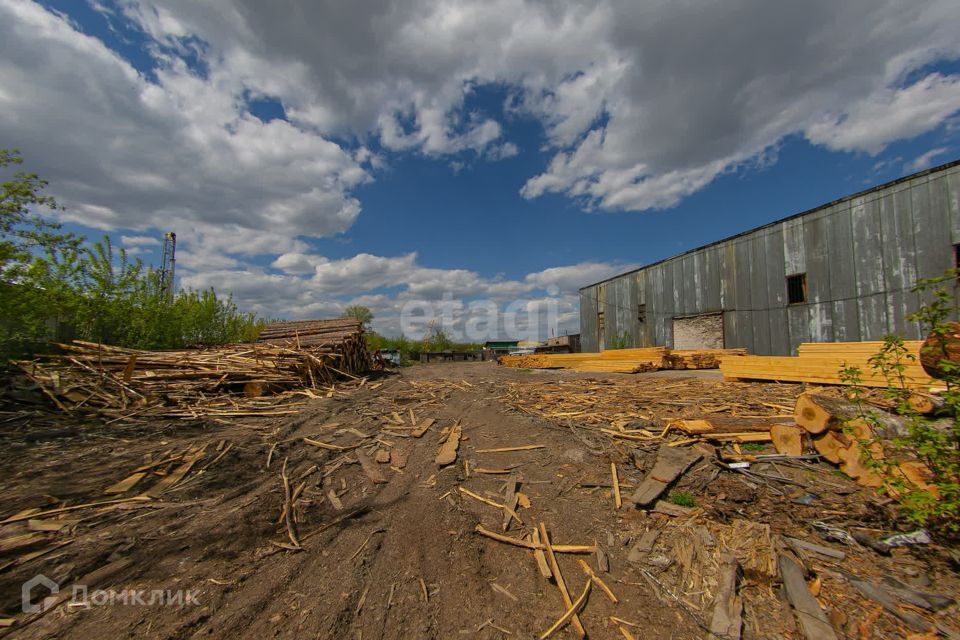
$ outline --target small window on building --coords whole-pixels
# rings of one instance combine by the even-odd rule
[[[638,304],[638,324],[645,324],[646,316],[646,308],[645,304]]]
[[[805,274],[795,274],[787,277],[788,304],[799,304],[807,302],[807,287]]]

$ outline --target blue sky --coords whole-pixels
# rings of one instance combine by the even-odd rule
[[[179,233],[179,285],[231,293],[240,306],[271,317],[323,317],[356,303],[372,307],[378,331],[397,334],[411,305],[438,311],[443,300],[465,301],[445,318],[456,333],[478,312],[465,305],[481,299],[499,310],[523,311],[509,326],[495,319],[489,334],[576,331],[578,287],[960,156],[960,48],[955,30],[960,9],[954,2],[813,2],[783,10],[758,0],[723,3],[466,1],[306,2],[284,13],[252,0],[197,2],[0,0],[0,147],[17,147],[65,206],[67,226],[93,237],[105,233],[148,262],[156,262],[163,231]]]

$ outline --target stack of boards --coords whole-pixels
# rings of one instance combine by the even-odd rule
[[[726,380],[761,380],[783,382],[804,382],[818,384],[846,384],[840,370],[849,367],[859,367],[862,387],[888,387],[889,382],[884,374],[870,366],[869,359],[881,350],[884,343],[880,341],[859,342],[803,343],[798,347],[798,357],[762,356],[748,356],[724,359],[720,367]],[[893,386],[920,389],[928,389],[939,385],[923,370],[919,360],[919,352],[923,341],[908,341],[903,344],[913,359],[905,359],[901,380],[899,375],[894,375]]]
[[[734,356],[745,356],[746,349],[692,350],[673,350],[663,347],[640,348],[608,350],[596,353],[550,354],[534,354],[519,356],[504,356],[500,358],[500,363],[506,366],[521,368],[552,369],[567,369],[576,371],[634,373],[664,369],[692,369],[717,368],[723,358]]]

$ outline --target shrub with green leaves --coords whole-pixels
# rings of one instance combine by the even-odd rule
[[[944,406],[937,416],[929,417],[917,413],[908,401],[911,395],[904,373],[908,362],[915,361],[917,357],[907,352],[902,337],[886,336],[881,350],[869,359],[869,366],[886,380],[885,397],[906,420],[907,434],[888,443],[892,456],[880,458],[870,454],[872,441],[861,439],[861,449],[866,464],[886,477],[885,490],[897,500],[902,518],[913,525],[927,527],[949,538],[960,537],[960,427],[957,422],[960,411],[960,367],[946,357],[946,352],[931,354],[940,357],[938,366],[946,389],[940,396],[944,401]],[[951,321],[960,311],[956,295],[958,271],[950,270],[942,276],[921,281],[911,290],[926,299],[916,313],[906,317],[910,321],[920,323],[924,333],[938,337],[941,345],[946,345],[945,337],[951,330]],[[880,426],[876,412],[867,406],[859,368],[847,367],[841,370],[841,376],[849,386],[848,396],[858,405],[860,416],[874,427]],[[924,464],[933,475],[927,487],[919,487],[905,478],[896,469],[899,460],[915,458]]]
[[[56,210],[60,208],[52,197],[41,194],[47,183],[33,174],[20,172],[0,185],[0,359],[24,357],[45,349],[50,341],[80,339],[136,348],[161,349],[253,340],[265,322],[250,314],[240,312],[230,298],[221,298],[213,291],[180,291],[171,302],[161,294],[156,273],[112,246],[109,237],[94,243],[61,230],[60,224],[43,219],[36,211],[43,209]],[[0,169],[23,163],[17,152],[0,149]]]

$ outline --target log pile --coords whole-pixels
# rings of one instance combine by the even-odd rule
[[[285,323],[268,327],[262,342],[183,350],[153,351],[131,349],[79,341],[57,345],[61,353],[15,363],[63,412],[97,416],[112,420],[131,416],[197,417],[201,414],[226,415],[281,415],[275,404],[252,403],[239,408],[233,398],[254,399],[265,395],[330,386],[340,379],[357,380],[373,367],[365,346],[360,324],[354,320],[307,322],[307,330],[301,333],[302,323]]]
[[[355,376],[372,368],[372,362],[364,340],[362,322],[352,318],[334,318],[336,319],[295,321],[274,323],[264,328],[259,335],[258,342],[286,347],[292,349],[305,349],[315,356],[326,356],[337,361],[340,372]]]
[[[888,484],[896,477],[908,480],[920,488],[929,490],[930,471],[921,463],[907,460],[887,461],[882,441],[908,434],[907,420],[903,417],[870,407],[863,407],[842,397],[821,393],[806,392],[798,396],[795,407],[796,441],[804,433],[810,434],[815,449],[823,458],[839,466],[840,470],[863,486],[876,487]],[[866,412],[871,417],[869,423],[864,417]]]
[[[863,342],[806,343],[799,345],[797,357],[761,356],[748,356],[724,359],[719,366],[726,380],[763,380],[781,382],[803,382],[834,385],[845,384],[840,372],[847,367],[856,367],[860,369],[861,385],[869,387],[887,387],[891,381],[885,375],[871,367],[869,359],[880,351],[884,343],[877,341]],[[936,382],[925,372],[919,361],[921,341],[909,341],[905,343],[908,352],[915,359],[902,362],[904,368],[902,382],[897,375],[893,379],[894,386],[918,389],[929,389],[936,386]]]
[[[721,359],[725,357],[746,355],[746,349],[681,350],[673,351],[666,347],[639,348],[608,350],[597,353],[553,354],[534,354],[518,356],[505,356],[500,358],[500,364],[511,367],[545,369],[565,369],[588,372],[605,372],[636,373],[666,369],[698,369],[717,368]]]

